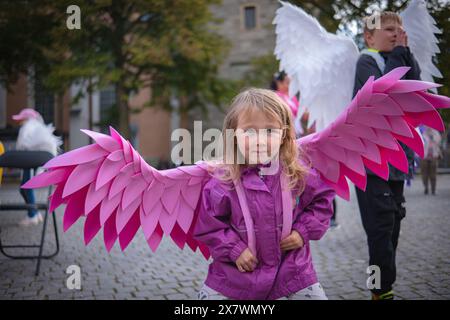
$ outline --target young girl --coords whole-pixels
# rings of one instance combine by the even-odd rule
[[[224,142],[224,146],[233,145],[233,152],[238,153],[246,159],[244,164],[223,164],[215,177],[210,179],[203,190],[201,207],[195,227],[194,236],[209,248],[214,262],[210,264],[206,280],[198,295],[199,299],[327,299],[313,268],[309,244],[309,240],[319,240],[328,229],[332,211],[332,200],[336,192],[321,181],[317,172],[307,166],[308,161],[302,156],[296,142],[290,109],[277,94],[270,90],[258,89],[249,89],[239,94],[233,101],[230,109],[224,121],[223,131],[230,129],[245,133],[233,135],[233,143]],[[283,223],[283,212],[281,184],[280,179],[281,175],[287,177],[294,202],[291,234],[281,240],[281,231]],[[249,247],[247,230],[242,209],[236,190],[233,186],[233,181],[239,181],[243,188],[247,205],[253,221],[256,246],[256,252],[252,252]],[[267,140],[252,141],[251,135],[245,135],[246,131],[267,129]],[[279,163],[274,174],[262,175],[263,169],[269,167],[273,163]],[[249,146],[256,142],[257,150],[252,151]],[[256,156],[257,161],[252,165],[251,156]],[[268,157],[264,159],[262,155],[267,153]]]

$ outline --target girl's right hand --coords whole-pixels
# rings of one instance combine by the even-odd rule
[[[236,261],[236,265],[238,269],[240,272],[244,272],[249,271],[249,272],[253,271],[256,266],[258,262],[257,258],[252,254],[249,248],[246,248],[241,254],[239,257]]]

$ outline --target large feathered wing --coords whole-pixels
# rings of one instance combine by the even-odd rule
[[[328,33],[319,23],[316,19],[294,5],[280,1],[282,5],[277,11],[273,22],[276,26],[276,44],[274,53],[280,61],[280,70],[284,70],[291,78],[289,93],[292,96],[300,92],[300,104],[309,109],[311,121],[316,121],[316,129],[321,130],[334,120],[345,108],[351,100],[352,96],[356,65],[359,54],[357,47],[352,39],[344,36]]]
[[[94,144],[79,148],[54,158],[45,164],[47,171],[31,179],[22,188],[37,188],[52,185],[56,187],[50,199],[50,212],[62,204],[66,204],[63,220],[64,231],[71,227],[81,216],[85,217],[84,238],[86,246],[103,227],[105,248],[110,251],[117,239],[123,251],[134,237],[140,227],[151,249],[155,251],[160,243],[164,234],[171,237],[181,249],[187,244],[194,252],[198,247],[206,259],[210,255],[207,247],[193,238],[193,230],[198,213],[201,193],[203,187],[210,177],[206,163],[200,162],[194,165],[159,171],[149,166],[133,147],[112,128],[110,128],[110,136],[86,130],[82,130],[95,140]]]
[[[434,64],[433,61],[433,57],[440,52],[438,45],[438,40],[435,35],[443,32],[436,27],[436,22],[427,10],[425,1],[421,0],[411,0],[405,10],[400,13],[403,25],[408,37],[408,46],[419,64],[421,71],[421,79],[430,82],[434,82],[433,77],[442,78],[442,74]]]
[[[298,139],[298,143],[311,161],[312,165],[320,172],[322,179],[331,185],[342,198],[349,200],[349,189],[346,178],[350,180],[360,189],[365,190],[366,184],[366,167],[387,181],[389,174],[388,163],[404,172],[408,172],[408,162],[404,152],[398,141],[402,142],[408,146],[420,156],[424,156],[423,141],[415,129],[420,123],[440,131],[444,131],[444,124],[436,108],[450,108],[450,98],[433,94],[426,91],[439,85],[433,83],[411,80],[400,80],[408,71],[410,67],[399,67],[380,78],[374,81],[374,77],[370,77],[343,113],[329,126],[320,132]]]

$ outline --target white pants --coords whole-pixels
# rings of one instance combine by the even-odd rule
[[[290,294],[289,296],[281,298],[277,300],[328,300],[328,299],[321,285],[318,282],[314,284],[295,293]],[[204,284],[198,294],[198,300],[227,300],[228,298],[216,291],[212,289]]]

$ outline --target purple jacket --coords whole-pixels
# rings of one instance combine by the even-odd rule
[[[241,273],[234,262],[247,247],[247,234],[244,220],[236,192],[227,185],[216,178],[211,178],[203,189],[202,202],[194,232],[195,238],[204,243],[210,250],[213,260],[209,267],[205,285],[232,299],[276,299],[296,292],[318,282],[311,258],[309,240],[319,240],[327,231],[332,213],[332,201],[336,192],[321,180],[316,170],[311,169],[306,182],[305,190],[295,208],[292,228],[300,233],[305,243],[304,247],[282,253],[280,247],[282,220],[282,202],[279,169],[278,174],[259,177],[257,167],[241,169],[241,177],[249,208],[254,224],[258,264],[252,272]]]

